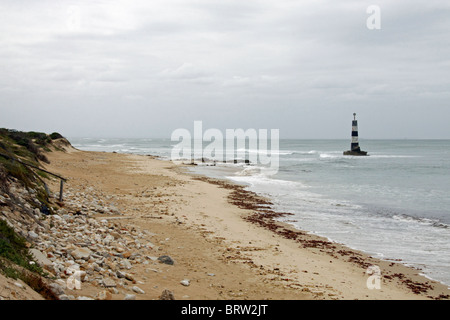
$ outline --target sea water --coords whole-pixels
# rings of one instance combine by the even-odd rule
[[[274,204],[274,210],[293,213],[286,219],[299,229],[314,233],[385,260],[400,260],[404,264],[419,268],[424,275],[450,285],[450,140],[360,140],[361,149],[369,152],[367,157],[344,156],[343,151],[349,149],[349,142],[345,140],[291,140],[280,140],[279,159],[280,163],[278,173],[274,175],[265,175],[257,164],[223,164],[190,166],[191,171],[218,178],[224,178],[246,185],[248,189],[270,198]],[[175,142],[165,139],[85,139],[70,139],[74,147],[85,150],[156,155],[168,160]],[[245,150],[250,153],[258,150]]]

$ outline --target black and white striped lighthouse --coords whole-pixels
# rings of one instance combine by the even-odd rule
[[[351,149],[347,151],[344,151],[344,155],[352,155],[363,156],[367,155],[367,152],[360,149],[358,138],[358,126],[356,118],[356,113],[353,113],[354,118],[352,121],[352,131],[351,138],[352,136],[351,145]]]

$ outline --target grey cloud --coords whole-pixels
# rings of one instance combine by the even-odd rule
[[[66,135],[99,135],[170,136],[171,130],[202,119],[217,128],[259,126],[279,128],[282,136],[312,138],[313,124],[320,120],[324,129],[321,137],[336,137],[337,120],[348,124],[347,118],[355,111],[371,119],[366,125],[371,137],[416,137],[419,131],[425,137],[450,137],[450,132],[440,119],[450,116],[448,108],[450,80],[450,36],[449,5],[446,0],[412,1],[363,0],[281,1],[260,0],[256,1],[173,0],[133,1],[63,1],[58,3],[27,1],[3,2],[0,6],[2,13],[0,40],[0,126],[52,131],[54,123],[64,123],[60,129]],[[366,7],[376,3],[381,7],[382,29],[373,31],[366,28]],[[375,121],[379,121],[387,112],[403,121],[401,133],[394,128],[376,128]],[[425,114],[440,125],[427,132],[417,130],[417,118]],[[33,121],[42,108],[52,115],[37,124]],[[345,126],[342,138],[349,132]],[[430,109],[438,111],[428,115]]]

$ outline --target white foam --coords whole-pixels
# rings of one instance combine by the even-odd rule
[[[249,149],[239,148],[241,149],[237,149],[238,154],[239,153],[243,153],[246,152],[254,154],[275,155],[291,155],[297,152],[294,151],[274,150],[269,150],[271,149],[266,150],[262,149],[262,150],[253,149]]]

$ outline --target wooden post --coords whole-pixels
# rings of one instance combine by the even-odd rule
[[[12,164],[15,164],[16,160],[19,163],[28,167],[34,168],[41,171],[49,174],[60,179],[61,180],[60,185],[60,192],[59,201],[62,202],[63,198],[63,185],[66,180],[66,179],[58,175],[41,168],[32,164],[27,163],[6,154],[0,153],[0,157],[1,156],[12,161]],[[49,193],[47,186],[44,181],[37,176],[33,171],[34,170],[30,170],[38,179],[44,183],[44,186],[47,192],[48,195]]]
[[[60,188],[59,201],[62,202],[63,200],[63,186],[64,182],[61,178],[60,183]]]

